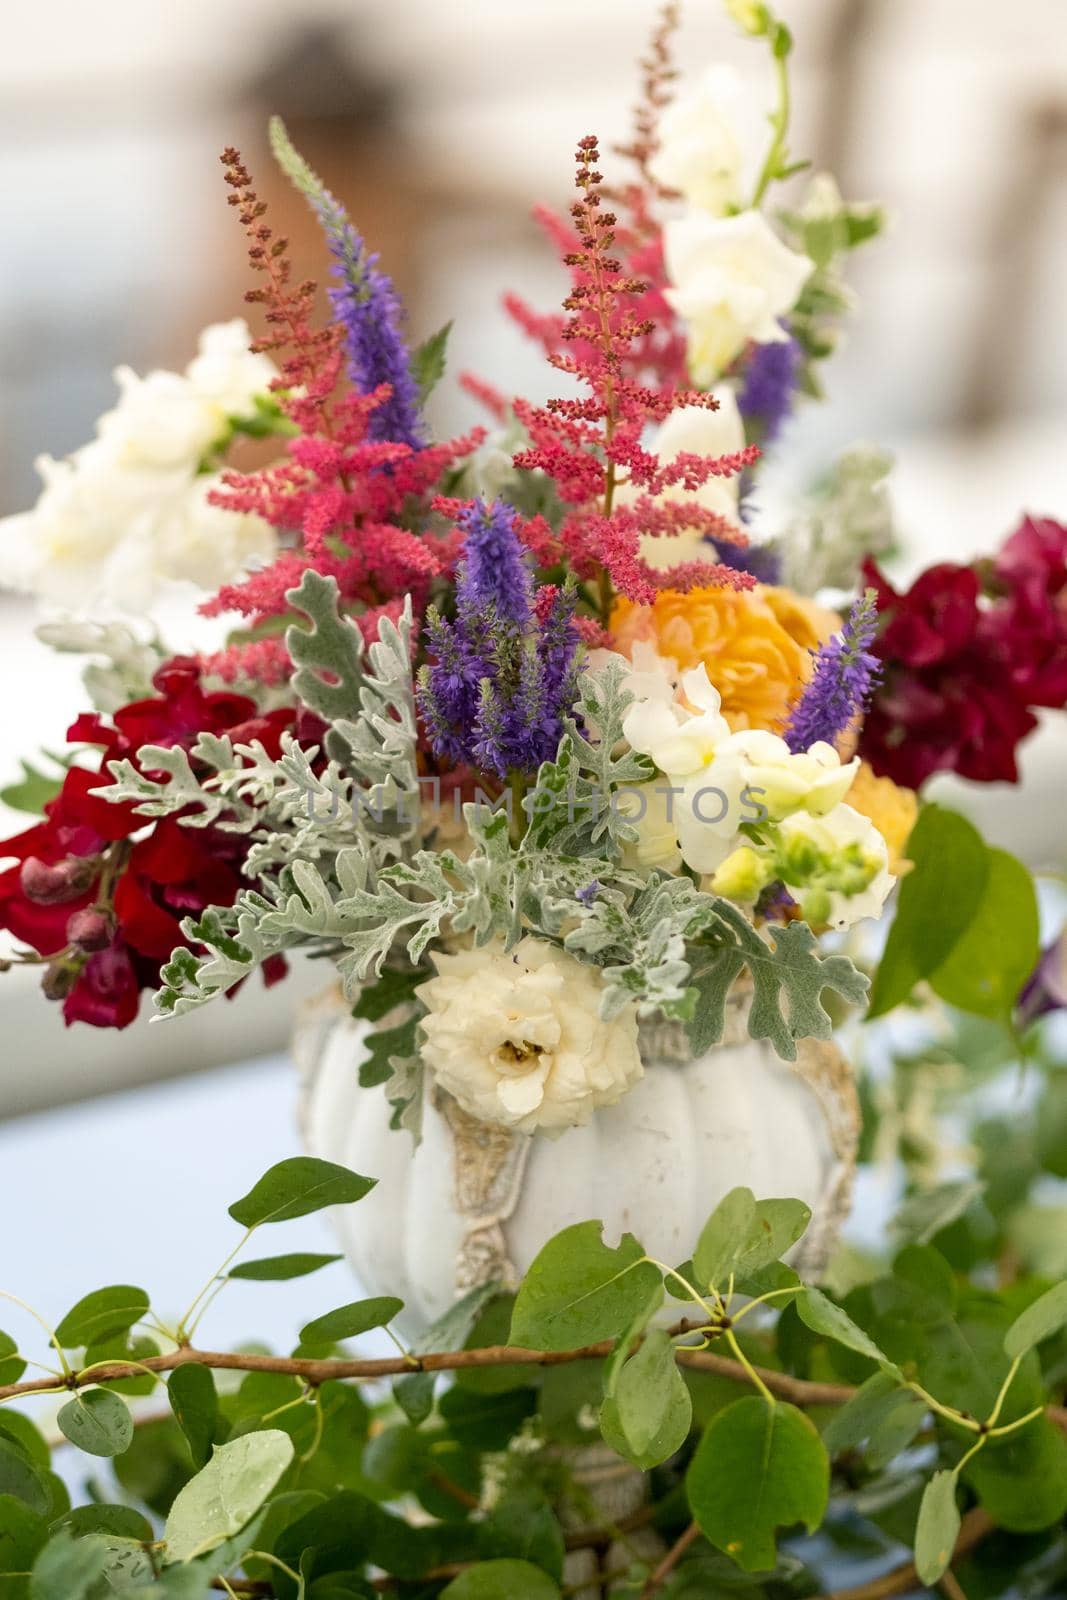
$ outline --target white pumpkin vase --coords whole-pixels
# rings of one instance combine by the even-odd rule
[[[343,1248],[365,1293],[397,1295],[406,1302],[401,1327],[410,1338],[434,1320],[465,1290],[488,1280],[518,1283],[546,1241],[570,1223],[601,1218],[609,1244],[630,1230],[656,1258],[675,1263],[687,1258],[710,1211],[733,1186],[746,1185],[759,1197],[786,1196],[805,1200],[814,1216],[793,1264],[810,1275],[821,1267],[849,1208],[859,1126],[858,1103],[850,1067],[834,1042],[801,1041],[796,1062],[788,1064],[746,1032],[748,995],[740,990],[730,997],[724,1040],[694,1059],[680,1024],[653,1022],[640,1025],[644,1075],[621,1102],[595,1111],[592,1122],[554,1137],[524,1135],[475,1120],[442,1091],[428,1089],[421,1144],[389,1126],[391,1111],[382,1088],[360,1088],[357,1077],[370,1025],[354,1018],[336,990],[306,1007],[293,1042],[303,1081],[302,1127],[308,1151],[377,1179],[377,1185],[359,1205],[335,1213]]]

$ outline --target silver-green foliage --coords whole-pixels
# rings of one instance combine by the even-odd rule
[[[202,756],[218,776],[206,779],[207,807],[219,818],[223,799],[240,813],[232,826],[252,826],[260,881],[227,910],[213,909],[185,924],[185,931],[206,953],[176,950],[157,1003],[164,1013],[181,1014],[232,988],[268,957],[299,947],[332,955],[350,1000],[389,963],[419,968],[441,939],[469,935],[477,946],[500,940],[508,948],[530,931],[602,970],[604,1017],[616,1015],[627,1003],[686,1022],[700,1050],[721,1039],[728,991],[745,970],[753,986],[750,1031],[793,1060],[799,1036],[827,1037],[831,1023],[820,997],[830,987],[852,1003],[862,1000],[867,983],[843,956],[822,956],[808,928],[794,924],[764,938],[735,907],[681,877],[627,866],[623,853],[634,831],[612,799],[652,776],[646,760],[626,749],[621,727],[629,701],[618,666],[582,677],[576,718],[568,725],[555,761],[544,765],[528,803],[529,823],[519,839],[506,811],[471,802],[464,809],[470,851],[409,849],[417,823],[414,710],[411,699],[407,617],[398,630],[385,622],[364,673],[338,610],[334,583],[309,573],[292,597],[313,623],[291,638],[302,696],[322,715],[333,715],[331,730],[349,753],[347,775],[332,766],[319,788],[342,794],[337,816],[322,816],[316,804],[298,816],[295,798],[316,783],[305,755],[290,743],[278,764],[253,751],[247,768],[227,766],[231,752],[202,741]],[[118,790],[149,808],[167,803],[167,793],[128,769]],[[181,754],[172,756],[173,804],[189,804],[198,779]]]

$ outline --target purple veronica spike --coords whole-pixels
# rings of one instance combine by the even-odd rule
[[[877,629],[876,596],[869,589],[853,606],[842,630],[820,649],[816,656],[813,675],[793,708],[784,736],[791,751],[799,754],[821,740],[834,745],[866,708],[880,669],[878,661],[869,651]]]
[[[744,366],[744,381],[737,397],[739,410],[746,420],[751,419],[759,425],[762,444],[768,444],[778,437],[791,411],[796,392],[802,352],[794,338],[789,337],[781,341],[772,341],[756,345]]]
[[[420,418],[418,390],[410,369],[410,355],[400,332],[404,313],[391,280],[378,267],[377,253],[370,253],[347,219],[336,230],[327,226],[328,243],[335,258],[334,272],[341,282],[328,292],[336,318],[345,328],[345,341],[351,375],[360,391],[366,393],[383,383],[391,385],[391,396],[371,414],[368,425],[369,437],[405,443],[418,450],[427,443]]]
[[[404,313],[391,280],[379,269],[377,255],[369,252],[340,203],[291,144],[281,119],[272,118],[270,129],[271,145],[282,169],[303,195],[324,229],[339,285],[329,291],[337,321],[343,328],[351,378],[361,393],[369,393],[382,384],[390,384],[391,396],[377,408],[368,423],[368,435],[375,440],[402,442],[417,450],[427,443],[420,420],[419,391],[410,369],[410,356],[400,330]]]
[[[420,672],[419,705],[435,752],[504,777],[511,771],[529,772],[555,756],[566,715],[572,710],[578,637],[573,620],[575,594],[546,586],[535,593],[524,550],[515,527],[516,512],[505,504],[476,502],[459,514],[458,523],[467,535],[464,559],[456,581],[456,619],[447,621],[431,610],[427,617],[427,644],[432,663]]]
[[[456,592],[457,609],[461,612],[492,608],[498,618],[523,627],[529,622],[532,585],[524,551],[514,529],[516,512],[501,500],[488,505],[477,499],[459,513],[456,524],[466,533],[463,562],[457,579]]]

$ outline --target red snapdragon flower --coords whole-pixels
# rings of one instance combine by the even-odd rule
[[[883,663],[883,678],[862,731],[860,751],[878,773],[914,789],[937,771],[952,771],[976,781],[1017,781],[1016,751],[1020,741],[1038,724],[1034,709],[1067,707],[1067,529],[1049,519],[1026,518],[994,558],[966,566],[944,563],[928,568],[905,593],[894,590],[871,560],[864,567],[865,580],[875,589],[882,628],[873,648]]]
[[[282,732],[292,730],[316,741],[320,731],[291,707],[260,714],[253,700],[237,694],[204,690],[196,661],[178,656],[162,665],[152,682],[158,694],[120,708],[109,721],[92,712],[77,717],[67,738],[101,747],[96,767],[72,766],[41,821],[0,845],[0,854],[15,861],[0,877],[0,925],[50,963],[45,967],[44,992],[62,1002],[65,1020],[123,1028],[137,1016],[141,989],[158,987],[160,967],[178,945],[187,944],[180,920],[212,904],[231,905],[239,890],[247,840],[218,828],[190,829],[173,816],[152,820],[138,815],[131,804],[110,804],[94,791],[110,782],[105,763],[125,756],[133,760],[143,744],[191,748],[200,732],[226,733],[237,743],[258,739],[272,756],[279,753]],[[268,984],[284,975],[284,960],[263,967]]]

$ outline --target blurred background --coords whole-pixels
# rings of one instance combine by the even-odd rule
[[[238,144],[303,272],[325,270],[313,222],[273,169],[266,147],[267,115],[281,112],[298,146],[338,194],[407,297],[413,341],[454,318],[450,371],[472,368],[509,391],[545,396],[551,374],[498,307],[505,287],[547,306],[559,299],[562,275],[528,215],[532,201],[566,202],[574,137],[597,130],[605,146],[626,134],[654,0],[460,0],[191,0],[154,6],[114,0],[101,7],[59,0],[10,14],[0,61],[0,166],[6,203],[0,269],[0,515],[28,507],[37,495],[36,453],[60,455],[85,442],[114,395],[113,367],[185,367],[203,324],[240,315],[246,276],[242,237],[225,202],[218,151]],[[781,0],[779,9],[797,35],[794,151],[836,174],[846,198],[884,202],[892,229],[850,265],[858,309],[828,373],[829,402],[803,410],[781,445],[773,479],[779,492],[808,488],[843,446],[868,438],[896,451],[895,498],[907,549],[900,571],[992,547],[1025,510],[1067,517],[1067,44],[1063,0]],[[57,1311],[92,1282],[137,1271],[146,1250],[189,1251],[248,1177],[295,1147],[292,1072],[282,1053],[293,1004],[319,981],[309,972],[265,998],[259,989],[173,1030],[140,1023],[120,1037],[80,1027],[70,1035],[19,972],[0,988],[5,1060],[0,1086],[0,1125],[0,1199],[22,1194],[35,1228],[5,1245],[4,1282]],[[78,663],[34,645],[32,604],[0,595],[0,668],[7,691],[0,735],[0,779],[14,775],[17,756],[61,736],[79,702]],[[41,1266],[37,1242],[51,1231],[48,1205],[67,1207],[122,1155],[135,1149],[147,1184],[184,1202],[158,1234],[152,1206],[101,1266],[79,1256]],[[771,102],[766,52],[737,35],[714,0],[689,0],[678,55],[686,71],[727,59],[746,76],[756,108]],[[1067,739],[1062,719],[1040,735],[1026,770],[1037,809],[1008,796],[1015,834],[1040,832],[1040,852],[1067,851],[1061,795]],[[26,1113],[223,1061],[242,1065],[42,1119]],[[437,425],[449,432],[474,420],[473,404],[446,382],[435,397]],[[212,1333],[220,1340],[249,1332],[251,1312],[238,1300]],[[246,1134],[237,1147],[224,1133],[237,1118]],[[988,830],[1004,836],[1003,805]],[[53,1201],[57,1166],[68,1178]]]

